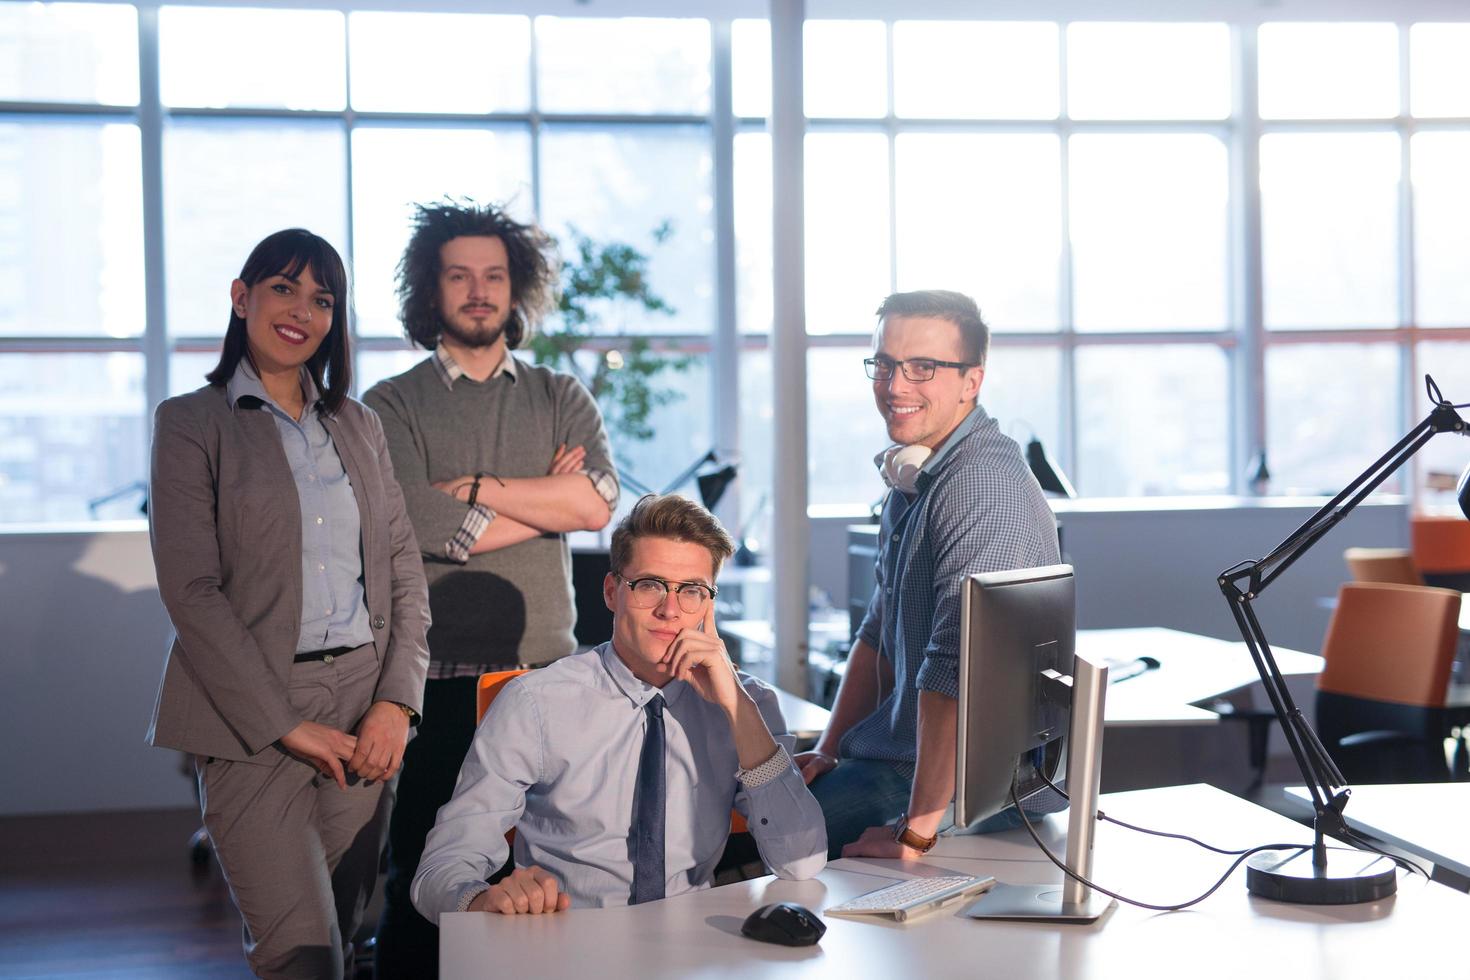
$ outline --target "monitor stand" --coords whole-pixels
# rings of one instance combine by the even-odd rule
[[[1067,678],[1048,671],[1043,683],[1062,683],[1071,687],[1071,707],[1067,745],[1066,785],[1070,798],[1065,865],[1084,878],[1090,878],[1097,802],[1099,796],[1105,701],[1108,672],[1107,664],[1079,652],[1074,655],[1074,677]],[[970,918],[1078,923],[1093,923],[1117,903],[1069,876],[1059,885],[996,885],[959,914]]]

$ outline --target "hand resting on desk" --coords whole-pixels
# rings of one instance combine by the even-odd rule
[[[907,860],[920,860],[924,854],[895,840],[893,826],[878,826],[868,828],[854,841],[844,846],[842,852],[843,858],[856,857],[885,858]]]
[[[508,915],[550,913],[567,909],[571,903],[570,896],[560,890],[560,885],[554,876],[538,866],[533,865],[527,868],[517,868],[508,876],[477,896],[468,907],[468,911],[483,911]]]

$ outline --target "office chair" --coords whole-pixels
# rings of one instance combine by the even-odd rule
[[[1410,519],[1410,547],[1415,565],[1423,576],[1426,584],[1461,591],[1470,591],[1470,524],[1458,515],[1412,515]]]
[[[1398,548],[1374,548],[1349,547],[1343,553],[1352,580],[1356,582],[1373,582],[1420,586],[1425,584],[1409,550]]]
[[[1450,590],[1385,583],[1344,583],[1323,643],[1324,669],[1317,679],[1317,733],[1350,784],[1446,781],[1451,778],[1444,745],[1447,728],[1445,700],[1458,633],[1459,592]]]

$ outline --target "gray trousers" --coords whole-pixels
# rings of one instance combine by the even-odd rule
[[[244,949],[252,970],[260,977],[300,980],[340,980],[344,973],[344,951],[359,925],[376,880],[391,800],[380,781],[368,784],[349,773],[347,790],[275,745],[260,761],[242,762],[196,757],[203,820],[235,903],[244,921]],[[327,662],[311,662],[294,665],[289,684],[290,701],[305,719],[353,732],[371,703],[379,674],[376,650],[369,644]]]

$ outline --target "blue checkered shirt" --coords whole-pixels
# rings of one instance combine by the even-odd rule
[[[961,585],[969,574],[1057,564],[1060,560],[1055,518],[1014,441],[1001,433],[998,424],[978,405],[922,468],[915,495],[890,490],[883,508],[875,589],[858,635],[892,664],[895,684],[872,714],[851,728],[841,739],[839,753],[844,758],[878,759],[894,763],[911,778],[917,751],[919,691],[929,690],[957,699],[961,616]]]

